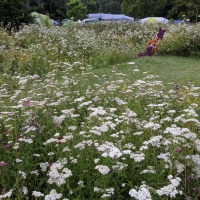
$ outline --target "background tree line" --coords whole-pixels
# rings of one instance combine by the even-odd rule
[[[67,4],[74,2],[81,2],[87,9],[87,13],[97,13],[99,12],[116,14],[123,13],[135,18],[142,18],[150,16],[160,16],[168,18],[181,19],[183,14],[192,21],[194,21],[198,19],[200,7],[200,0],[141,0],[84,0],[26,0],[27,4],[32,10],[36,10],[43,13],[49,13],[50,17],[56,19],[61,19],[65,18],[68,10]]]
[[[152,16],[160,16],[165,17],[171,19],[182,19],[183,14],[187,18],[189,18],[193,22],[197,22],[200,18],[200,0],[136,0],[72,0],[0,0],[0,21],[3,26],[7,26],[8,23],[13,24],[17,27],[22,23],[27,23],[31,21],[29,13],[36,11],[43,14],[47,14],[51,18],[59,21],[65,18],[75,17],[74,20],[86,18],[88,13],[96,13],[100,12],[117,14],[122,13],[135,18],[136,19]]]

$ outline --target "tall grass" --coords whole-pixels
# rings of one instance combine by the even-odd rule
[[[168,28],[164,39],[162,43],[162,47],[161,49],[162,53],[166,54],[184,56],[200,56],[200,33],[199,35],[200,29],[200,24],[197,24],[189,26],[187,25],[182,25],[178,26],[176,25],[172,25]]]

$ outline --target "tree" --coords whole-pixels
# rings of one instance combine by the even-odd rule
[[[170,14],[169,16],[169,11],[173,8],[174,4],[173,5],[173,0],[167,0],[167,3],[162,12],[160,16],[162,17],[171,18]]]
[[[33,21],[28,8],[27,7],[27,0],[0,0],[0,19],[3,26],[5,28],[11,33],[11,32],[13,28],[18,29],[23,23],[27,24]]]
[[[68,4],[67,2],[67,16],[68,18],[72,18],[72,16],[75,21],[76,21],[80,19],[82,20],[82,19],[86,18],[87,14],[87,7],[79,0],[70,0]]]
[[[66,0],[45,0],[44,3],[44,8],[47,13],[49,13],[50,18],[57,19],[61,20],[62,19],[66,16],[67,7],[66,6]]]
[[[171,16],[177,15],[179,17],[177,18],[182,18],[183,15],[187,16],[185,17],[192,20],[191,21],[197,22],[200,12],[200,0],[173,0],[173,8],[168,12],[172,15]]]
[[[29,0],[30,9],[33,11],[35,11],[42,14],[46,14],[49,15],[50,18],[58,20],[63,20],[61,19],[65,18],[67,9],[66,6],[66,4],[67,0]]]
[[[44,1],[42,0],[29,0],[29,7],[32,12],[45,13],[44,5]]]
[[[99,5],[97,1],[98,0],[84,0],[83,2],[86,6],[88,10],[88,13],[98,13],[99,11]]]
[[[121,5],[122,1],[120,0],[113,0],[115,1],[111,0],[110,1],[104,0],[99,0],[99,4],[101,8],[102,12],[109,13],[117,14],[121,13]]]
[[[158,16],[161,14],[167,3],[167,0],[161,0],[163,1],[157,0],[123,0],[122,4],[121,5],[122,11],[123,13],[136,18],[141,18],[154,16]]]
[[[82,0],[82,1],[87,7],[89,13],[100,13],[98,12],[107,13],[111,13],[116,14],[121,13],[121,6],[122,0],[108,0],[110,1],[106,0]]]

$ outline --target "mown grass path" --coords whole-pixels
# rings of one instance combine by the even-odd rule
[[[133,69],[137,67],[140,71],[147,72],[150,74],[153,74],[159,76],[159,80],[163,81],[163,82],[166,86],[168,83],[172,83],[176,84],[183,85],[189,82],[193,82],[200,83],[200,59],[198,58],[179,57],[175,56],[154,56],[150,57],[145,57],[136,59],[134,58],[129,62],[135,62],[135,64],[134,65],[130,64],[130,65],[127,64],[128,62],[120,64],[113,66],[115,68],[116,66],[117,71],[120,72],[125,73],[127,74],[126,78],[130,81],[134,81],[133,77],[134,75],[137,79],[139,75],[135,74],[133,75]],[[113,68],[108,67],[108,68],[95,69],[96,73],[105,74],[109,75],[111,72]],[[110,76],[110,79],[115,78]]]

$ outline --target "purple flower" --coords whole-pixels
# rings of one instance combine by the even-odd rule
[[[192,200],[192,198],[190,196],[186,196],[186,200]]]
[[[177,147],[176,150],[176,152],[182,152],[183,151],[181,147]]]
[[[25,104],[26,107],[28,107],[32,104],[31,103],[30,101],[26,101]]]
[[[0,167],[5,167],[9,165],[9,163],[4,161],[3,161],[1,162],[0,163]]]
[[[13,145],[11,144],[6,144],[5,146],[4,144],[4,149],[7,149]]]

